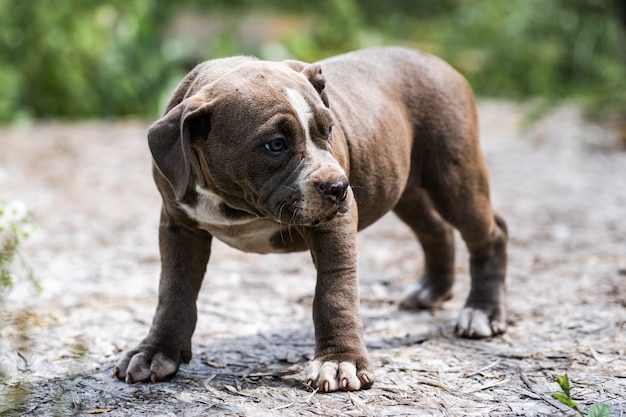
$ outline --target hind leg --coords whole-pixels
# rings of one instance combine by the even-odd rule
[[[492,209],[487,171],[481,152],[479,141],[477,115],[472,92],[467,82],[456,74],[442,71],[436,80],[445,80],[435,84],[442,87],[433,94],[426,97],[423,113],[416,112],[411,115],[416,119],[414,145],[411,156],[411,170],[409,182],[424,189],[441,217],[460,232],[470,254],[471,291],[457,321],[456,332],[461,337],[486,337],[502,333],[506,330],[506,288],[505,284],[507,231],[504,220],[496,216]]]
[[[430,200],[425,191],[416,186],[408,185],[400,200],[394,208],[394,212],[414,231],[423,249],[425,259],[424,272],[421,278],[409,291],[401,303],[402,308],[415,309],[420,308],[429,309],[438,307],[452,296],[451,290],[454,278],[454,245],[453,230],[439,215],[434,209]]]
[[[504,333],[507,325],[506,290],[505,280],[507,257],[506,251],[507,237],[507,227],[503,218],[494,213],[492,217],[493,221],[487,239],[483,241],[466,241],[470,252],[471,290],[464,307],[459,315],[455,329],[458,336],[474,338],[486,337]]]
[[[428,187],[429,193],[443,218],[458,229],[467,246],[470,256],[471,290],[457,321],[456,332],[459,336],[473,338],[488,337],[506,332],[506,289],[505,280],[507,257],[506,251],[507,237],[506,222],[492,211],[489,196],[489,189],[486,170],[480,156],[461,163],[463,175],[457,177],[460,181],[442,181],[434,180]]]

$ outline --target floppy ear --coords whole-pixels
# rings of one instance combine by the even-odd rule
[[[295,60],[285,60],[281,62],[297,72],[301,72],[311,83],[321,97],[326,107],[329,107],[328,100],[325,89],[326,80],[322,73],[321,64],[308,64],[304,62]]]
[[[322,69],[320,64],[312,64],[307,66],[301,71],[304,76],[308,79],[321,97],[324,103],[328,108],[328,99],[325,90],[325,86],[326,82],[325,78],[322,73]]]
[[[189,157],[191,140],[196,136],[201,136],[205,139],[208,134],[210,127],[208,120],[210,109],[209,103],[194,96],[185,100],[173,108],[148,128],[148,143],[155,165],[171,185],[174,191],[177,200],[181,200],[187,189],[190,176],[190,161]]]
[[[286,65],[292,69],[297,72],[301,72],[308,64],[304,62],[296,60],[288,59],[281,62]]]

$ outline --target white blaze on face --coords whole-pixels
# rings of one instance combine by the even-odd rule
[[[295,111],[298,119],[301,125],[304,130],[307,143],[307,147],[311,139],[309,127],[309,123],[313,116],[312,110],[304,98],[301,93],[294,89],[290,88],[286,88],[286,94],[288,99]]]
[[[303,96],[298,90],[288,88],[284,91],[304,132],[305,140],[305,152],[302,166],[295,183],[304,198],[298,207],[300,216],[304,218],[315,219],[321,215],[330,214],[329,210],[330,206],[324,203],[325,199],[320,198],[318,186],[319,182],[334,178],[345,177],[345,171],[334,157],[330,151],[316,146],[312,139],[309,125],[314,116],[313,111]],[[352,201],[353,195],[350,188],[344,204],[347,208]]]
[[[309,128],[311,119],[313,119],[313,111],[303,96],[298,90],[291,88],[285,88],[287,98],[292,106],[305,134],[307,155],[314,162],[307,169],[303,169],[301,176],[307,176],[314,170],[323,166],[329,166],[345,175],[345,171],[332,156],[330,152],[321,149],[314,145]]]

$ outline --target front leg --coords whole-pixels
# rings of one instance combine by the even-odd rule
[[[356,209],[354,204],[350,212],[336,218],[328,224],[309,229],[303,233],[309,245],[317,271],[317,281],[313,306],[316,346],[315,357],[309,367],[306,379],[307,385],[325,392],[341,390],[351,391],[368,388],[373,384],[375,378],[363,338],[363,326],[360,313],[357,272]]]
[[[159,242],[162,264],[158,304],[151,328],[147,337],[134,349],[126,353],[114,368],[114,376],[129,383],[151,380],[153,382],[161,381],[175,374],[181,363],[187,363],[191,358],[191,338],[194,331],[197,319],[196,301],[206,269],[210,254],[211,235],[201,231],[194,232],[174,224],[163,209],[159,230]]]

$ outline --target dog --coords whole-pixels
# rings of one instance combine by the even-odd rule
[[[400,305],[406,308],[434,309],[450,298],[454,272],[453,227],[459,231],[470,253],[471,291],[454,327],[460,337],[481,338],[500,334],[506,331],[506,223],[492,210],[487,169],[480,151],[475,101],[469,83],[445,61],[428,54],[400,47],[380,47],[348,53],[311,64],[298,61],[268,62],[249,57],[235,57],[210,60],[196,66],[176,88],[163,116],[148,128],[148,141],[153,160],[153,175],[163,201],[159,229],[161,268],[158,305],[148,336],[135,348],[126,353],[113,369],[114,376],[128,383],[165,380],[191,359],[191,340],[197,320],[196,301],[209,259],[213,237],[243,251],[268,253],[310,250],[317,272],[313,309],[316,347],[305,383],[324,392],[368,389],[376,378],[364,342],[357,281],[357,233],[393,210],[415,233],[424,251],[424,273]]]

